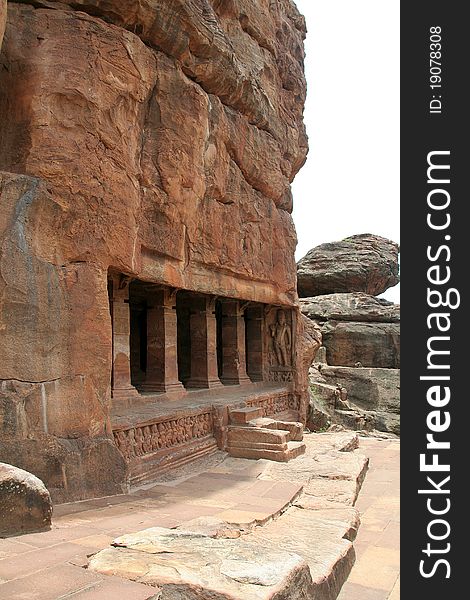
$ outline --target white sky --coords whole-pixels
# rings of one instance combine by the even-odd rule
[[[359,233],[372,233],[399,241],[399,0],[296,0],[297,7],[306,17],[308,32],[306,42],[306,71],[308,90],[305,116],[310,148],[307,162],[294,181],[294,218],[299,242],[296,254],[297,261],[312,247]],[[399,285],[385,292],[384,297],[399,303]]]

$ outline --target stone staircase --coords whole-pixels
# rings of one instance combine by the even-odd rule
[[[305,445],[303,441],[303,425],[297,422],[277,420],[263,416],[263,408],[257,407],[246,407],[242,408],[229,410],[229,421],[226,450],[232,457],[255,459],[266,459],[281,462],[286,462],[297,457],[305,452]]]

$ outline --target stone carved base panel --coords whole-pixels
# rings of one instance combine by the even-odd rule
[[[230,409],[249,407],[259,407],[263,417],[282,417],[283,420],[298,421],[299,398],[290,390],[278,391],[261,394],[241,402],[223,406],[215,404],[211,406],[206,405],[198,409],[189,409],[187,413],[180,410],[176,413],[156,419],[134,424],[123,424],[112,429],[116,445],[126,461],[131,486],[143,485],[152,481],[165,472],[203,456],[211,454],[226,447],[226,435],[229,422],[228,414]]]
[[[247,406],[254,407],[259,407],[263,409],[263,417],[269,417],[289,412],[298,412],[300,408],[299,398],[293,392],[287,392],[278,394],[265,397],[255,398],[246,402]]]
[[[217,451],[217,444],[214,438],[214,428],[212,410],[200,413],[172,418],[161,419],[157,422],[148,422],[129,427],[116,428],[113,432],[115,443],[128,464],[130,482],[132,486],[150,482],[158,475],[171,468],[175,468],[198,457]]]
[[[218,450],[217,443],[213,437],[206,437],[200,440],[196,440],[176,448],[167,449],[162,451],[133,460],[129,465],[130,487],[134,487],[147,484],[153,481],[159,476],[170,470],[180,467],[201,457],[210,455]]]

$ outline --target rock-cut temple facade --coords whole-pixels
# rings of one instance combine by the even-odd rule
[[[77,0],[71,6],[58,2],[8,2],[0,62],[0,460],[40,476],[57,502],[120,493],[129,486],[148,482],[158,474],[216,450],[241,446],[230,429],[232,412],[242,422],[245,414],[305,421],[307,400],[302,350],[303,326],[297,307],[295,245],[290,184],[306,158],[307,144],[302,117],[306,88],[303,71],[305,23],[291,0],[127,0],[123,1]]]

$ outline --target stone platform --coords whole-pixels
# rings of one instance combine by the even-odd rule
[[[172,394],[141,394],[136,397],[122,398],[113,404],[112,419],[113,434],[118,447],[128,463],[129,480],[132,487],[150,483],[160,474],[217,451],[228,449],[232,414],[238,410],[252,411],[260,418],[271,417],[286,421],[298,421],[299,402],[290,385],[260,383],[222,387],[211,389],[185,391],[184,396],[175,398]],[[274,460],[287,460],[296,456],[303,451],[296,436],[277,449],[263,448],[264,453],[244,453],[237,455],[249,458],[267,458],[272,449]]]
[[[115,553],[131,552],[146,560],[161,560],[164,555],[145,553],[135,547],[135,533],[161,527],[166,538],[184,535],[186,540],[202,540],[210,561],[220,549],[221,557],[232,547],[233,555],[223,566],[224,576],[239,584],[240,593],[231,597],[249,600],[263,598],[266,586],[287,585],[290,574],[304,585],[305,596],[321,600],[332,600],[338,597],[342,600],[398,598],[398,496],[399,442],[359,438],[354,433],[306,434],[306,453],[289,464],[238,459],[219,452],[160,476],[159,483],[124,495],[55,506],[52,531],[0,539],[0,597],[28,600],[55,600],[70,597],[79,600],[104,600],[111,597],[138,600],[183,598],[167,594],[172,587],[167,583],[152,585],[137,571],[127,577],[104,574],[86,567],[91,559],[96,568],[103,557],[102,569],[114,573],[115,566],[105,558]],[[273,577],[271,569],[250,571],[242,556],[253,558],[253,548],[257,548],[259,562],[267,549],[265,567],[282,562],[282,581]],[[370,457],[372,457],[371,482],[368,475],[359,495]],[[210,585],[216,585],[217,569],[211,569]],[[188,572],[178,565],[188,587]],[[177,557],[174,553],[166,555],[169,562]],[[359,529],[359,507],[362,523]]]

